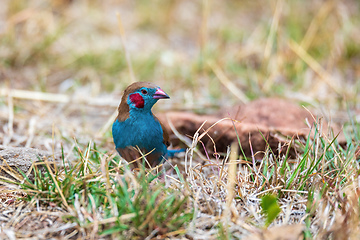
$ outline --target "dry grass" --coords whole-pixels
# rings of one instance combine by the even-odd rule
[[[0,144],[8,146],[27,146],[63,154],[64,163],[71,162],[64,168],[38,175],[34,180],[28,181],[21,175],[17,176],[19,184],[0,188],[0,239],[29,238],[74,238],[95,239],[108,238],[235,239],[243,238],[256,239],[273,234],[270,230],[277,225],[286,234],[285,226],[291,224],[298,227],[306,239],[356,239],[359,234],[359,162],[360,56],[359,3],[355,1],[254,1],[246,3],[242,1],[124,1],[120,4],[115,1],[97,2],[56,0],[50,1],[33,0],[17,1],[6,0],[0,10]],[[249,165],[234,151],[229,151],[226,157],[202,155],[198,150],[203,132],[197,133],[184,159],[170,161],[182,170],[174,169],[157,177],[155,173],[133,173],[127,170],[114,152],[109,128],[122,91],[133,79],[156,82],[169,94],[172,100],[157,105],[158,110],[179,109],[209,113],[219,108],[265,96],[278,96],[295,100],[325,114],[329,121],[342,124],[347,141],[346,146],[340,146],[333,134],[321,135],[322,121],[311,127],[317,134],[306,142],[294,140],[299,152],[296,160],[272,153],[268,148],[262,163]],[[271,215],[260,202],[268,194],[274,196],[281,211],[270,224],[269,230],[265,230]],[[234,162],[244,163],[237,166]]]

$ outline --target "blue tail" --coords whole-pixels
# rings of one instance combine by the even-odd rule
[[[168,149],[167,152],[166,156],[169,158],[173,158],[177,153],[185,152],[187,150],[185,149]]]

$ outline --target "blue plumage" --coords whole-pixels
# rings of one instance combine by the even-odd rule
[[[146,83],[138,82],[129,86],[124,92],[119,108],[119,114],[112,127],[113,138],[116,148],[121,156],[130,162],[142,156],[138,153],[137,148],[145,155],[150,165],[154,166],[160,163],[167,153],[168,135],[166,131],[162,126],[158,119],[151,113],[151,108],[159,99],[168,98],[170,97],[157,86],[151,83]]]
[[[163,131],[159,122],[153,116],[150,112],[142,114],[130,114],[130,117],[123,122],[115,121],[112,128],[113,136],[116,147],[121,149],[130,146],[137,146],[141,149],[146,149],[147,153],[155,148],[156,148],[156,151],[160,151],[164,156],[167,150],[167,146],[164,144],[163,135]]]

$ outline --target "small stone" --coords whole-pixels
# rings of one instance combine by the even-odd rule
[[[23,175],[19,171],[19,169],[28,176],[31,181],[34,177],[33,171],[28,172],[33,164],[38,162],[48,160],[51,167],[54,163],[54,159],[59,159],[59,156],[55,156],[50,152],[31,148],[19,147],[14,147],[0,146],[0,176],[7,178],[11,180],[23,180]],[[45,164],[40,164],[37,166],[42,172],[46,172]]]

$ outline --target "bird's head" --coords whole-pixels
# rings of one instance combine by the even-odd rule
[[[138,86],[140,87],[131,91],[131,93],[130,91],[126,100],[128,105],[129,105],[130,109],[139,110],[150,110],[155,103],[160,99],[166,98],[170,97],[160,88],[155,85],[151,84],[151,85],[147,84],[143,84]]]
[[[135,82],[127,87],[124,92],[121,102],[119,106],[119,118],[122,114],[126,119],[129,115],[130,110],[135,111],[150,111],[153,106],[159,99],[163,99],[170,98],[161,88],[156,85],[152,83],[140,82]]]

